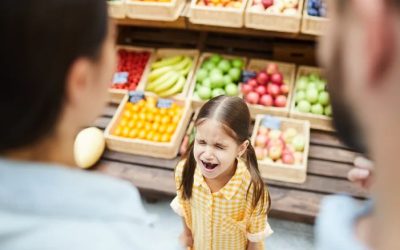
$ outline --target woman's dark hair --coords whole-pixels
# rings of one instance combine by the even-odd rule
[[[239,146],[247,140],[249,141],[249,145],[245,154],[244,155],[244,161],[251,176],[251,183],[248,188],[247,193],[249,192],[250,188],[253,188],[252,204],[255,208],[260,201],[261,203],[261,211],[268,211],[271,203],[268,188],[265,192],[265,186],[259,171],[256,155],[254,149],[249,140],[249,132],[251,120],[249,110],[245,102],[241,98],[237,97],[218,96],[207,102],[201,109],[195,122],[195,126],[199,125],[207,119],[214,119],[222,124],[222,126],[226,133],[236,141]],[[196,164],[193,151],[194,146],[194,142],[193,142],[184,158],[186,159],[182,174],[182,182],[180,186],[182,190],[182,198],[187,200],[191,198]],[[264,210],[263,205],[265,202],[265,195],[267,195],[268,203],[268,207]]]
[[[102,0],[0,0],[0,79],[1,83],[0,98],[0,152],[11,150],[34,144],[47,135],[52,133],[59,118],[65,98],[67,74],[74,61],[78,58],[84,57],[94,60],[99,58],[101,47],[106,38],[108,26],[107,8],[106,1]]]

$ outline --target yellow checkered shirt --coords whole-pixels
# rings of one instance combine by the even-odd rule
[[[191,230],[193,237],[195,250],[246,250],[248,241],[257,242],[263,242],[265,238],[270,235],[272,231],[267,221],[267,215],[259,212],[261,208],[259,204],[255,209],[252,205],[252,187],[249,191],[247,199],[246,198],[247,190],[251,182],[251,176],[243,162],[239,161],[235,174],[227,184],[218,192],[212,193],[211,192],[203,177],[199,168],[195,170],[192,195],[191,200],[183,200],[180,188],[181,178],[184,165],[184,161],[181,161],[176,168],[175,173],[175,177],[177,189],[177,197],[172,201],[171,206],[175,212],[184,217],[186,224]],[[268,201],[267,196],[263,201]],[[269,204],[264,204],[265,208]]]

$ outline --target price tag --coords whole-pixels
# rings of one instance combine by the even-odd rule
[[[129,93],[129,101],[132,103],[136,103],[143,99],[144,99],[144,92],[142,91],[132,91],[130,92]]]
[[[162,98],[158,99],[157,107],[160,108],[170,108],[173,102],[171,101],[173,100],[164,99],[160,99]]]
[[[281,126],[281,120],[279,118],[271,116],[265,116],[262,120],[261,122],[264,127],[275,130],[279,130]]]
[[[124,84],[128,82],[128,78],[129,74],[128,72],[118,72],[114,74],[113,80],[113,84]]]

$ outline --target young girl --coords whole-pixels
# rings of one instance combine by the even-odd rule
[[[256,156],[249,139],[250,114],[247,106],[241,98],[233,97],[219,96],[206,103],[202,108],[195,122],[196,132],[195,140],[191,146],[184,160],[180,162],[176,168],[175,173],[177,196],[170,205],[183,218],[184,230],[181,239],[185,246],[199,250],[231,250],[264,249],[263,242],[265,237],[272,233],[267,221],[267,215],[270,205],[270,197],[259,173]]]

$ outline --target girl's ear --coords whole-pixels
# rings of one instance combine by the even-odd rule
[[[238,155],[239,159],[247,150],[250,144],[250,142],[251,141],[247,140],[246,141],[242,143],[239,147]]]

